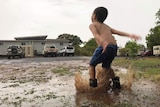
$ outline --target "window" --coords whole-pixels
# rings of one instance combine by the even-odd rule
[[[0,42],[0,46],[4,45],[3,44],[3,42]]]
[[[21,45],[25,45],[25,42],[22,42]]]
[[[60,45],[63,46],[63,42],[60,42]]]
[[[159,48],[157,47],[152,50],[159,50]]]
[[[45,45],[45,42],[40,43],[43,45]]]

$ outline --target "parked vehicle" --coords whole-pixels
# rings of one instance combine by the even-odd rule
[[[156,45],[158,46],[153,46],[153,55],[158,56],[160,56],[160,45]]]
[[[141,55],[142,57],[147,56],[153,56],[153,51],[148,50],[146,51],[141,53]]]
[[[9,60],[11,57],[14,58],[17,56],[21,58],[24,58],[25,56],[25,52],[24,48],[23,48],[19,45],[10,45],[9,47],[8,45],[7,52],[7,56]]]
[[[59,55],[60,56],[67,56],[71,55],[74,56],[74,54],[75,50],[73,46],[64,46],[61,50],[60,48]]]
[[[51,56],[51,57],[55,56],[56,57],[58,53],[58,50],[54,44],[46,44],[44,47],[42,54],[43,52],[43,56],[48,57],[46,56]]]

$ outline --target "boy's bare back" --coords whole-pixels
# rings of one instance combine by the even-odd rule
[[[108,43],[106,44],[110,44],[117,45],[115,40],[113,36],[112,35],[112,29],[107,25],[103,23],[95,22],[93,22],[90,26],[91,30],[93,26],[94,29],[95,27],[96,32],[95,30],[95,34],[97,31],[98,34],[93,36],[96,38],[102,38],[100,39],[102,40],[96,39],[96,41],[99,47],[100,45],[101,47],[101,42],[104,41]]]

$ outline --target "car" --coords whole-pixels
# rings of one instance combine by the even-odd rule
[[[153,51],[148,50],[146,51],[141,53],[141,55],[142,57],[147,56],[153,56]]]
[[[8,59],[13,58],[15,58],[17,56],[21,58],[24,58],[25,56],[25,51],[23,47],[19,45],[9,45],[7,49],[7,55]]]
[[[59,55],[60,56],[67,56],[71,55],[74,56],[74,54],[75,50],[73,46],[64,46],[61,50],[60,48]]]
[[[51,57],[55,56],[56,57],[58,53],[58,50],[54,44],[45,44],[43,51],[44,52],[42,52],[44,57],[46,57],[51,56]]]

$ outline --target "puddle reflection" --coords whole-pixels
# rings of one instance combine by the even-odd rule
[[[101,106],[99,107],[107,105],[111,105],[117,102],[117,98],[119,97],[120,90],[116,90],[114,91],[109,91],[105,93],[98,93],[94,94],[92,93],[76,93],[76,104],[78,107],[83,106],[88,106],[86,107],[91,106],[96,106],[94,105],[99,106]]]

